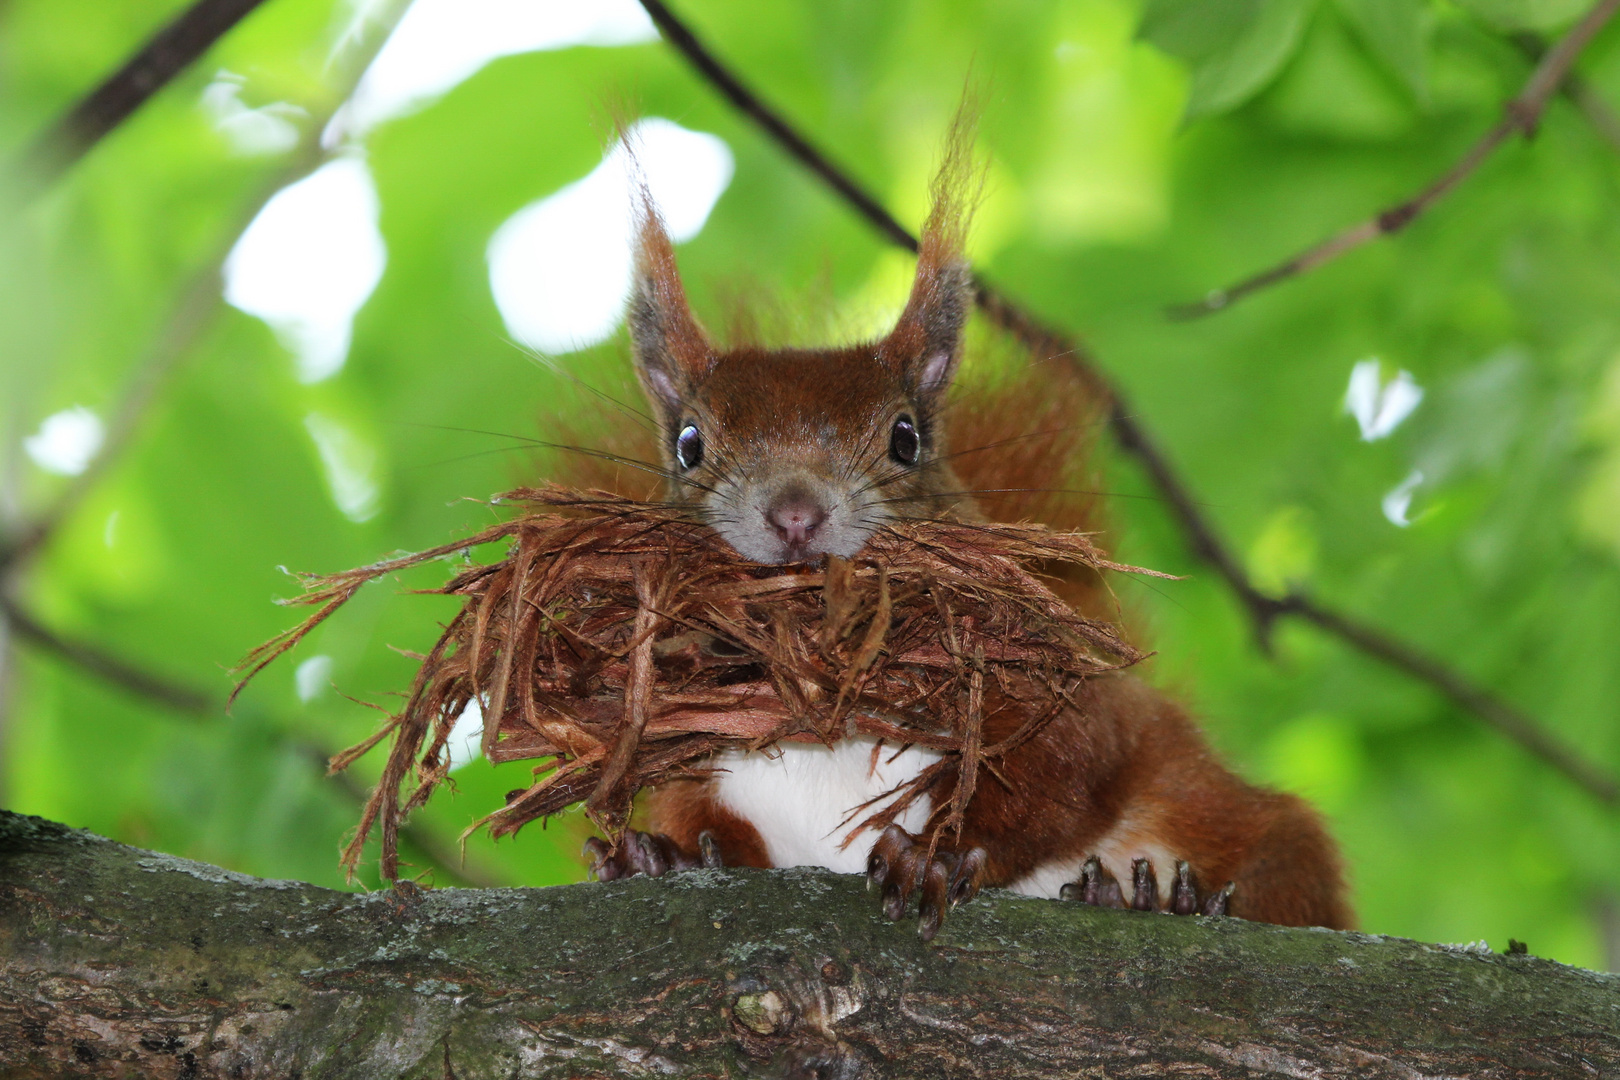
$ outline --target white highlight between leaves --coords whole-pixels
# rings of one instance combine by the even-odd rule
[[[286,102],[277,102],[254,108],[241,101],[241,93],[247,81],[244,76],[222,69],[202,92],[201,105],[210,116],[216,129],[224,136],[236,153],[247,157],[287,152],[297,144],[299,132],[294,120],[308,118],[307,110]]]
[[[368,169],[362,157],[345,154],[273,195],[239,239],[224,265],[225,300],[239,309],[264,320],[296,357],[300,382],[317,383],[338,373],[347,359],[354,317],[374,291],[386,265],[387,251],[378,227],[379,201]]]
[[[312,701],[329,687],[333,663],[332,656],[322,654],[311,657],[301,662],[295,669],[294,676],[296,692],[301,702],[308,703]]]
[[[36,433],[23,439],[24,452],[42,469],[60,475],[72,476],[83,473],[101,446],[105,436],[104,425],[95,413],[83,406],[75,406],[51,415],[44,420]]]
[[[352,97],[340,108],[323,134],[323,144],[333,148],[347,139],[362,138],[379,124],[422,108],[499,57],[582,45],[615,46],[656,40],[658,34],[648,15],[634,0],[415,0],[359,82]]]
[[[1419,470],[1413,470],[1403,481],[1382,498],[1381,507],[1385,516],[1392,524],[1404,528],[1411,524],[1408,515],[1416,488],[1424,481],[1424,474]]]
[[[317,413],[309,413],[304,423],[314,443],[323,466],[330,493],[338,509],[353,522],[360,523],[374,517],[380,508],[380,490],[377,478],[378,454],[371,444],[337,421]]]
[[[1345,408],[1357,421],[1363,441],[1374,441],[1390,435],[1423,401],[1424,392],[1408,371],[1401,370],[1387,383],[1382,380],[1381,363],[1377,358],[1370,358],[1357,363],[1352,370],[1345,399]]]
[[[681,243],[697,235],[733,175],[734,161],[728,146],[716,136],[688,130],[664,118],[647,118],[634,125],[626,136],[634,147],[633,158],[621,141],[588,176],[518,211],[497,230],[487,247],[491,289],[509,334],[521,343],[543,353],[562,353],[589,347],[610,337],[622,319],[632,275],[633,170],[644,180],[673,240]]]
[[[477,698],[472,698],[458,717],[447,740],[446,748],[450,772],[454,771],[477,759],[481,756],[484,717],[481,705]]]

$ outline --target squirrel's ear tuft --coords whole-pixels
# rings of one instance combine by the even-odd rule
[[[667,411],[677,411],[688,387],[708,371],[712,353],[706,338],[690,312],[676,265],[672,244],[648,192],[643,188],[638,194],[633,280],[627,315],[635,366],[642,384],[657,405]]]
[[[963,250],[970,220],[982,190],[983,172],[973,157],[974,106],[970,98],[962,103],[948,133],[944,154],[932,188],[932,209],[920,236],[916,278],[907,305],[894,329],[879,352],[895,364],[918,397],[934,397],[948,387],[960,360],[963,331],[974,301],[976,287]]]

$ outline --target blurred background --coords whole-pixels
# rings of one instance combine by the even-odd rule
[[[223,711],[231,664],[293,620],[294,571],[331,571],[442,543],[490,521],[488,495],[547,475],[555,460],[524,442],[616,419],[582,385],[623,386],[628,201],[614,118],[640,116],[643,168],[668,217],[698,314],[722,325],[742,304],[832,312],[852,332],[879,328],[903,303],[912,262],[722,100],[665,42],[634,0],[267,0],[72,167],[40,180],[36,137],[187,5],[173,0],[0,0],[0,303],[0,805],[250,873],[344,887],[336,853],[382,760],[373,753],[346,782],[323,776],[324,757],[368,734],[409,678],[451,606],[407,591],[438,584],[448,566],[371,587]],[[1599,33],[1529,141],[1510,137],[1456,191],[1402,231],[1197,321],[1165,314],[1409,197],[1460,159],[1589,5],[1587,0],[828,0],[816,3],[679,0],[677,11],[723,59],[912,229],[919,224],[941,135],[969,80],[980,89],[989,180],[971,254],[1005,294],[1088,343],[1247,574],[1269,596],[1299,587],[1520,709],[1599,780],[1620,770],[1620,29]],[[1186,581],[1115,584],[1136,638],[1158,652],[1140,671],[1186,700],[1240,772],[1313,799],[1344,846],[1364,930],[1448,942],[1525,940],[1533,953],[1595,968],[1620,968],[1620,839],[1613,794],[1507,739],[1435,687],[1306,622],[1279,621],[1268,654],[1243,603],[1193,550],[1149,475],[1100,435],[1110,549]],[[474,835],[460,864],[456,836],[529,776],[523,763],[492,768],[472,746],[406,837],[405,858],[437,884],[548,884],[582,879],[577,817],[495,844]]]

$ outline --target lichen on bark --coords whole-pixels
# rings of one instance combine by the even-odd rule
[[[1552,1077],[1612,1076],[1620,1069],[1620,979],[1536,958],[1368,935],[1101,909],[990,892],[958,908],[933,943],[921,943],[912,924],[885,921],[857,879],[817,870],[701,870],[669,877],[540,889],[409,889],[358,895],[253,877],[124,846],[38,819],[0,813],[0,1075],[11,1077],[534,1077],[761,1076]]]

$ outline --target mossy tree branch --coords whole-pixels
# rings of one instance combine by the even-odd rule
[[[1538,959],[1362,935],[1095,909],[992,892],[959,908],[932,945],[881,917],[857,879],[816,870],[698,871],[666,878],[542,889],[412,890],[353,895],[290,882],[266,881],[131,848],[34,818],[0,813],[0,1076],[359,1077],[921,1076],[1432,1077],[1594,1077],[1620,1070],[1620,980]]]

